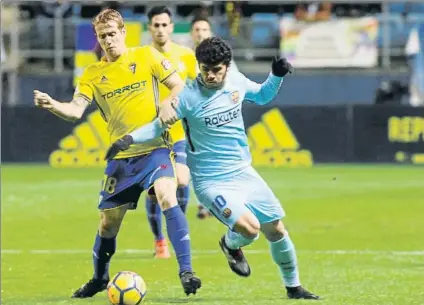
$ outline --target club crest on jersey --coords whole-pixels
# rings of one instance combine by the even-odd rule
[[[165,70],[169,70],[171,68],[171,64],[167,59],[163,59],[165,60],[162,60],[161,64]]]
[[[225,218],[229,218],[231,216],[232,212],[229,208],[225,208],[222,213],[222,214]]]
[[[237,103],[239,100],[239,93],[240,92],[236,91],[232,93],[231,94],[231,99],[233,103]]]
[[[135,74],[136,68],[136,63],[131,63],[129,66],[130,71],[134,74]]]

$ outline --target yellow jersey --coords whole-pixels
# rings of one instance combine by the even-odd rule
[[[191,79],[195,79],[197,75],[197,63],[194,52],[190,49],[186,47],[179,45],[175,43],[171,43],[170,50],[167,52],[162,52],[165,58],[167,58],[176,69],[177,72],[185,82],[187,78]],[[171,139],[172,143],[174,143],[185,139],[185,135],[182,123],[181,121],[177,121],[169,130],[169,132]],[[165,85],[159,83],[159,91],[160,101],[162,101],[168,96],[170,91]]]
[[[176,71],[170,62],[159,52],[151,46],[130,48],[114,62],[108,62],[104,56],[99,62],[86,67],[76,87],[74,97],[82,97],[89,101],[95,100],[97,106],[107,124],[107,129],[110,135],[110,142],[112,143],[129,133],[153,121],[158,116],[159,98],[159,85]],[[126,158],[146,154],[159,147],[168,147],[167,133],[162,136],[147,143],[131,145],[129,149],[118,154],[115,158]]]

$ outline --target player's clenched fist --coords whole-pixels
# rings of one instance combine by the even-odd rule
[[[48,94],[41,92],[37,90],[34,90],[34,104],[38,107],[46,109],[51,109],[53,106],[53,100]]]
[[[272,66],[272,73],[276,76],[280,77],[284,77],[287,73],[291,73],[293,72],[293,68],[291,64],[284,58],[275,56],[273,59]]]
[[[178,103],[178,98],[175,98],[171,100],[172,101],[162,103],[159,115],[159,118],[162,123],[169,126],[173,124],[179,120],[178,117],[177,113],[175,109]]]

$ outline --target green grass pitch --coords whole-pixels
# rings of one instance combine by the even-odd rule
[[[258,169],[284,205],[286,213],[285,223],[297,248],[302,284],[325,299],[316,304],[348,305],[424,305],[424,168],[408,166],[323,165],[308,169]],[[1,305],[108,304],[106,293],[101,293],[92,299],[80,300],[69,299],[72,292],[92,276],[91,250],[98,224],[97,205],[102,169],[53,169],[43,165],[7,165],[2,167],[1,212]],[[195,202],[192,197],[188,214],[192,240],[194,269],[203,281],[203,286],[196,296],[185,297],[178,278],[175,257],[169,260],[155,260],[152,255],[153,238],[148,227],[142,197],[137,211],[128,213],[118,239],[118,248],[111,264],[111,274],[127,269],[139,273],[147,283],[148,291],[144,304],[172,304],[181,303],[230,305],[243,304],[308,304],[315,301],[299,301],[287,300],[278,272],[268,252],[268,246],[263,236],[245,251],[252,269],[252,275],[246,279],[238,277],[231,272],[218,246],[218,240],[226,229],[215,218],[202,221],[195,218]]]

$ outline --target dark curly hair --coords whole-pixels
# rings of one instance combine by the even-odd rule
[[[232,52],[231,48],[225,41],[220,38],[216,37],[212,37],[204,40],[197,46],[195,53],[196,58],[199,64],[202,63],[208,65],[217,65],[222,63],[228,66],[232,59]]]

